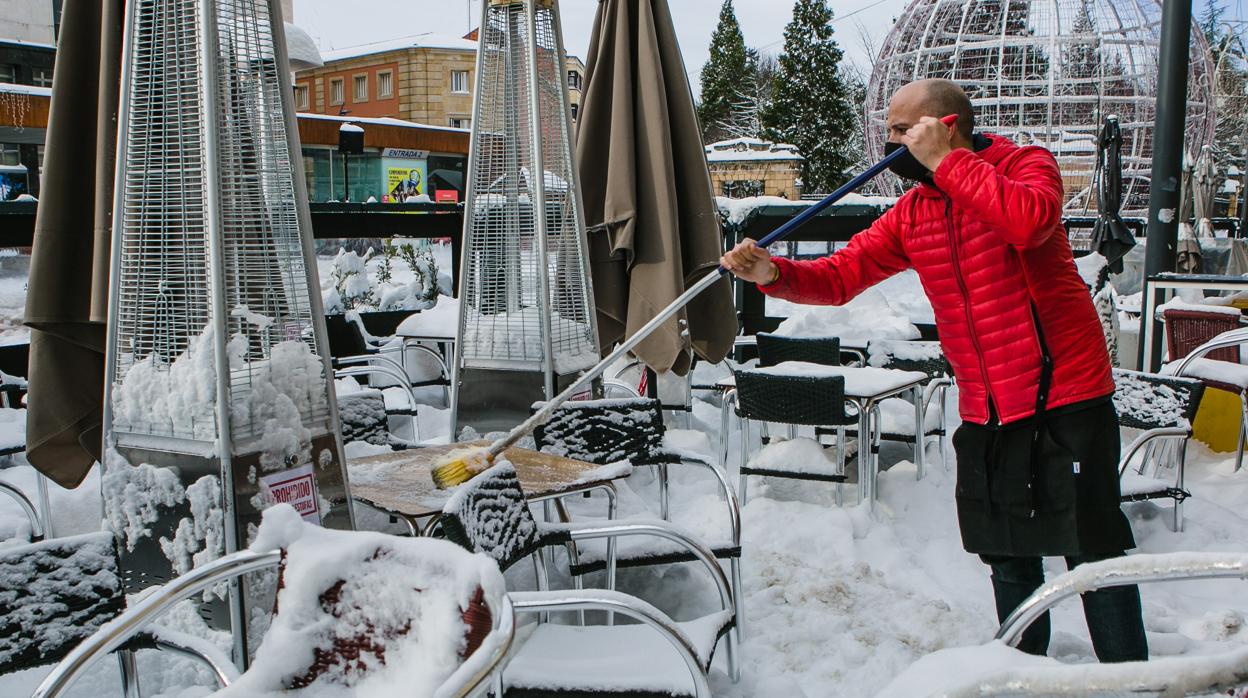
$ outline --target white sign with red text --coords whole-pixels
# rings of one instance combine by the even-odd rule
[[[304,465],[261,477],[261,490],[266,500],[272,504],[287,503],[292,505],[305,521],[318,525],[321,523],[313,465],[309,463]]]

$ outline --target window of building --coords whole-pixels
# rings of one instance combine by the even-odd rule
[[[18,144],[4,143],[0,143],[0,166],[16,166],[21,164],[20,159],[20,147]]]
[[[467,94],[469,90],[468,71],[451,71],[451,92],[459,94]]]
[[[368,100],[368,79],[367,75],[359,75],[353,77],[353,102],[363,102]]]
[[[32,74],[32,85],[43,87],[52,87],[53,73],[52,68],[34,68]]]
[[[307,110],[310,106],[310,90],[308,85],[296,85],[294,89],[294,93],[296,108],[300,110]]]
[[[392,82],[392,71],[383,71],[377,73],[377,95],[379,99],[392,97],[393,93]]]
[[[741,198],[761,196],[764,192],[764,182],[761,180],[736,180],[732,181],[725,181],[722,186],[723,196],[730,198]]]
[[[333,105],[340,105],[344,103],[344,82],[342,78],[330,79],[330,103]]]
[[[570,105],[570,110],[572,120],[575,121],[578,117],[578,109],[579,105],[574,103]]]
[[[0,83],[16,83],[16,66],[12,64],[8,64],[0,63]]]
[[[455,117],[449,117],[449,127],[468,129],[471,125],[471,121],[469,118]]]
[[[578,70],[568,70],[568,88],[580,91],[582,82],[582,77]]]

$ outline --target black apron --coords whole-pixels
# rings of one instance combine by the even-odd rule
[[[1120,507],[1118,468],[1120,436],[1116,413],[1109,396],[1048,411],[1046,407],[1053,366],[1037,316],[1033,315],[1042,355],[1042,366],[1034,416],[1011,424],[999,425],[992,408],[987,426],[964,422],[952,436],[957,458],[956,503],[964,549],[975,554],[1017,556],[1070,556],[1121,552],[1135,546],[1130,526]]]

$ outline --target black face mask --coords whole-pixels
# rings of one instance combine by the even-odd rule
[[[924,182],[931,182],[931,174],[926,167],[911,153],[908,151],[891,162],[888,169],[902,178]],[[893,153],[900,148],[904,147],[902,143],[886,142],[884,146],[884,152],[886,156]]]

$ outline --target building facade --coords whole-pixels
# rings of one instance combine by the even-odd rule
[[[801,194],[800,168],[804,159],[793,145],[773,143],[753,138],[739,138],[712,143],[706,146],[706,156],[714,190],[717,195],[733,198],[742,198],[756,196],[775,196],[790,199],[799,199]]]
[[[323,67],[297,72],[294,84],[296,108],[302,112],[338,116],[376,118],[390,117],[435,126],[470,129],[475,81],[477,41],[475,31],[462,38],[430,34],[395,41],[379,42],[342,50],[322,52]],[[580,107],[585,68],[579,58],[568,55],[566,65],[571,111],[575,121]]]
[[[54,44],[14,39],[0,35],[0,201],[11,200],[26,194],[38,196],[46,121],[46,107],[51,88],[55,51]],[[46,5],[48,26],[46,32],[53,32],[51,2],[43,3],[25,3],[25,5]],[[9,18],[6,23],[0,21],[0,27],[26,27],[26,23],[18,23]],[[26,34],[43,38],[44,31],[36,27],[37,31],[31,31]]]

